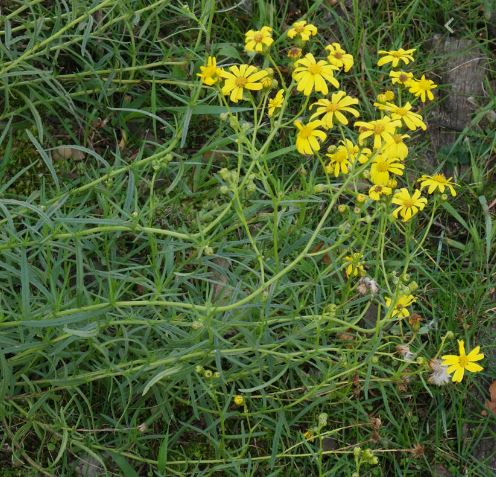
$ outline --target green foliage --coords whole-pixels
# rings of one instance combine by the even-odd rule
[[[235,130],[223,117],[214,93],[202,88],[195,74],[209,52],[226,61],[240,62],[244,31],[270,23],[278,35],[303,14],[316,23],[324,42],[339,41],[362,62],[352,78],[362,100],[378,92],[381,85],[369,83],[377,48],[406,45],[419,47],[418,71],[430,71],[444,60],[427,43],[452,16],[458,34],[477,40],[486,53],[494,49],[487,32],[487,16],[476,0],[354,2],[347,10],[327,2],[236,2],[205,0],[189,2],[189,6],[167,0],[44,2],[33,0],[3,5],[0,23],[1,152],[0,241],[0,475],[213,475],[217,476],[300,475],[435,475],[441,465],[455,475],[491,476],[490,462],[476,457],[475,449],[481,440],[494,438],[494,416],[481,416],[488,383],[496,378],[490,359],[483,374],[459,384],[437,388],[427,383],[429,371],[426,361],[440,350],[456,351],[448,331],[472,344],[481,343],[487,356],[494,355],[495,224],[494,219],[494,133],[474,119],[494,105],[494,94],[459,137],[453,150],[441,154],[462,186],[456,200],[443,203],[428,235],[422,237],[430,218],[424,215],[406,228],[390,223],[367,204],[355,204],[343,198],[338,187],[328,187],[320,164],[286,149],[294,130],[287,128],[260,159],[238,150]],[[377,317],[384,319],[385,297],[398,287],[418,283],[416,310],[424,319],[418,329],[404,321],[378,326]],[[357,293],[357,282],[345,280],[343,257],[362,250],[367,273],[382,287],[377,296]],[[421,360],[409,362],[397,353],[396,346],[407,343]],[[430,146],[418,143],[412,155],[422,157]],[[494,79],[494,63],[488,63],[488,79]],[[245,397],[241,407],[234,402],[235,394]],[[240,117],[248,118],[251,111],[239,110]]]

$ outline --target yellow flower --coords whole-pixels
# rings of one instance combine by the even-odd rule
[[[411,137],[406,134],[393,134],[391,139],[388,139],[382,149],[382,154],[388,157],[394,157],[404,161],[408,155],[408,146],[404,143],[404,139]]]
[[[456,191],[454,187],[458,185],[453,182],[451,177],[447,178],[441,173],[437,173],[432,176],[426,175],[422,175],[418,181],[421,182],[421,190],[427,187],[428,194],[433,194],[437,190],[444,194],[445,189],[448,188],[452,196],[456,196]]]
[[[421,115],[412,111],[411,112],[412,106],[408,101],[404,106],[399,106],[389,102],[384,103],[386,104],[374,103],[374,106],[381,110],[389,112],[393,120],[399,120],[403,122],[408,129],[415,131],[418,127],[425,131],[427,129],[426,125],[423,121]]]
[[[303,436],[307,441],[312,442],[314,439],[314,432],[312,430],[308,430],[303,433]]]
[[[395,94],[393,91],[389,90],[388,90],[383,93],[378,94],[377,97],[377,102],[381,103],[385,103],[385,102],[394,100],[395,96]]]
[[[400,71],[396,71],[392,70],[389,75],[391,79],[393,85],[396,84],[401,84],[405,86],[408,86],[409,81],[414,78],[413,77],[413,73],[409,72]]]
[[[349,71],[353,65],[354,61],[353,56],[349,54],[343,49],[339,43],[335,42],[325,47],[329,52],[327,59],[329,63],[339,68],[343,68],[345,72]]]
[[[325,62],[327,61],[321,60],[317,61],[311,53],[308,53],[305,57],[295,62],[296,67],[293,73],[293,77],[297,82],[297,90],[308,96],[309,96],[315,88],[315,92],[320,92],[326,96],[328,93],[328,89],[326,81],[330,83],[337,88],[339,88],[339,83],[334,76],[333,71],[338,68]]]
[[[288,57],[294,60],[297,59],[299,59],[302,55],[302,49],[297,47],[292,47],[288,50],[287,55]]]
[[[426,98],[432,101],[434,98],[432,91],[434,89],[438,86],[431,80],[425,78],[423,74],[420,80],[413,79],[408,82],[409,92],[420,98],[422,102],[426,102]]]
[[[345,265],[346,265],[345,272],[348,279],[351,276],[365,276],[365,270],[362,262],[363,254],[357,252],[349,256],[344,257]]]
[[[415,300],[415,296],[411,295],[399,295],[394,306],[391,317],[399,316],[397,317],[401,318],[408,317],[410,314],[408,308]],[[392,299],[388,297],[385,298],[386,306],[389,308],[392,302]]]
[[[268,109],[268,115],[270,118],[274,114],[275,110],[281,107],[284,101],[284,90],[280,89],[276,94],[274,98],[270,98],[269,100]]]
[[[476,346],[473,350],[466,354],[463,340],[458,340],[459,351],[459,355],[448,355],[442,356],[442,364],[448,367],[447,371],[449,374],[454,373],[452,377],[452,382],[461,382],[463,378],[465,370],[472,372],[479,372],[483,370],[483,367],[475,363],[483,359],[484,359],[484,354],[480,353],[480,346]]]
[[[235,395],[233,399],[235,404],[235,405],[239,406],[243,406],[245,402],[244,397],[241,395]]]
[[[201,79],[202,83],[210,86],[216,83],[220,78],[222,70],[216,66],[216,58],[209,55],[206,66],[200,66],[200,73],[196,73]]]
[[[296,138],[296,148],[299,153],[305,155],[309,155],[320,150],[320,141],[325,141],[326,137],[326,134],[318,128],[322,126],[321,121],[312,121],[305,125],[304,125],[297,119],[294,123],[298,130]]]
[[[389,116],[385,116],[381,119],[368,122],[358,121],[353,124],[360,128],[359,137],[359,142],[361,143],[370,136],[372,136],[374,140],[374,149],[379,149],[382,145],[383,141],[390,141],[397,128],[401,126],[401,122],[397,120],[392,120]]]
[[[328,174],[333,174],[336,178],[341,173],[348,174],[351,167],[353,163],[353,157],[346,146],[340,144],[335,151],[326,155],[329,159],[329,163],[326,165],[325,170]]]
[[[230,72],[224,71],[221,72],[221,76],[226,80],[222,89],[222,94],[230,96],[230,100],[235,103],[243,99],[243,94],[245,89],[252,90],[261,90],[263,86],[260,81],[268,74],[266,70],[258,70],[255,66],[244,64],[238,66],[234,65],[229,68]]]
[[[245,51],[250,52],[260,53],[268,49],[273,42],[272,35],[272,28],[267,26],[263,26],[260,30],[249,30],[245,35]]]
[[[392,191],[392,189],[391,188],[384,185],[380,185],[376,184],[378,185],[373,185],[369,190],[368,194],[371,199],[375,201],[379,201],[383,195],[386,196],[391,195]]]
[[[387,186],[390,178],[390,174],[403,175],[403,173],[405,166],[399,159],[382,155],[377,155],[372,162],[370,173],[370,178],[373,184]]]
[[[393,217],[398,218],[398,213],[402,218],[405,223],[424,208],[427,203],[427,199],[421,196],[421,192],[417,188],[411,196],[406,188],[402,188],[393,195],[392,203],[399,206],[393,211]]]
[[[351,114],[356,117],[359,117],[359,112],[350,106],[358,104],[358,99],[347,96],[343,90],[332,94],[330,99],[321,99],[311,105],[310,109],[317,105],[316,111],[310,118],[311,120],[322,115],[321,120],[324,128],[329,129],[333,128],[333,118],[338,123],[345,125],[348,125],[348,120],[342,112],[346,112]]]
[[[317,33],[317,28],[313,25],[308,23],[304,20],[298,21],[294,23],[290,29],[288,30],[287,34],[289,38],[294,38],[298,35],[302,41],[305,42],[309,40],[311,36],[315,36]]]
[[[395,69],[401,61],[406,64],[415,61],[412,55],[417,49],[413,49],[405,50],[401,48],[397,50],[391,50],[387,51],[383,50],[379,50],[379,55],[384,55],[378,60],[377,65],[382,66],[386,64],[391,63]]]

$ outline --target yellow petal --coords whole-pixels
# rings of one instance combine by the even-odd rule
[[[463,378],[464,374],[464,369],[460,367],[460,368],[457,369],[453,375],[452,380],[454,382],[461,382]]]
[[[475,363],[471,362],[466,365],[465,368],[466,369],[471,372],[479,372],[483,370],[484,368],[481,366]]]

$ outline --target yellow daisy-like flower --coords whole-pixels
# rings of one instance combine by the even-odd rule
[[[287,55],[287,56],[291,59],[295,60],[300,58],[302,55],[302,49],[297,47],[292,47],[288,50]]]
[[[297,119],[294,123],[298,130],[296,138],[296,148],[299,153],[305,155],[310,155],[320,150],[320,141],[325,141],[327,135],[319,129],[322,125],[320,120],[312,121],[305,125],[298,120]]]
[[[348,72],[354,64],[354,60],[352,55],[347,53],[341,46],[339,43],[335,42],[325,47],[329,52],[327,59],[329,63],[339,68],[343,68],[345,72]]]
[[[421,182],[420,187],[422,191],[426,187],[428,194],[433,194],[437,190],[444,194],[446,187],[454,198],[457,194],[455,188],[457,184],[451,180],[453,178],[446,178],[443,173],[438,173],[431,176],[427,175],[422,175],[418,182]]]
[[[367,162],[370,158],[372,151],[368,148],[359,146],[355,144],[349,139],[344,139],[346,140],[341,141],[342,145],[345,146],[352,161],[352,162],[357,161],[363,164]]]
[[[385,156],[383,155],[377,155],[372,162],[370,173],[370,179],[373,184],[387,186],[390,178],[390,174],[403,175],[403,173],[405,166],[399,159]]]
[[[379,50],[379,55],[384,55],[378,60],[377,65],[382,66],[389,63],[395,68],[397,67],[401,60],[406,65],[414,61],[413,54],[417,49],[413,49],[405,50],[401,48],[397,50],[388,50],[390,51],[383,50]]]
[[[426,102],[426,99],[433,100],[434,96],[432,92],[433,89],[437,88],[437,85],[431,80],[425,78],[423,74],[420,80],[413,79],[408,82],[409,92],[420,98],[422,102]]]
[[[382,103],[388,102],[389,101],[393,101],[395,97],[395,93],[393,91],[389,90],[386,91],[377,95],[377,102]]]
[[[344,257],[344,261],[346,266],[345,271],[347,278],[354,276],[365,276],[365,269],[362,262],[363,254],[357,252],[349,256]]]
[[[276,94],[274,98],[270,98],[269,100],[268,109],[268,117],[272,117],[276,109],[280,108],[282,105],[284,101],[284,90],[280,89]]]
[[[334,125],[333,120],[340,124],[347,125],[349,121],[343,113],[344,112],[351,114],[355,117],[359,117],[359,112],[350,106],[358,104],[358,99],[349,96],[343,91],[339,91],[332,94],[330,99],[321,99],[311,105],[310,109],[317,105],[316,112],[311,116],[310,120],[321,116],[321,120],[324,128],[331,129]]]
[[[308,96],[315,90],[316,92],[320,92],[326,96],[328,93],[328,89],[327,82],[331,83],[334,87],[339,88],[339,83],[334,76],[333,71],[338,68],[332,65],[331,65],[324,60],[317,61],[311,53],[308,53],[305,57],[295,62],[296,67],[293,73],[293,77],[297,83],[297,90]]]
[[[311,36],[315,36],[317,33],[317,28],[313,25],[308,23],[304,20],[298,21],[294,23],[290,29],[288,30],[287,34],[289,38],[294,38],[298,36],[300,37],[301,41],[305,42],[309,40]]]
[[[371,199],[375,201],[377,201],[381,200],[382,196],[387,196],[391,195],[392,191],[392,189],[391,188],[384,185],[380,185],[378,184],[371,187],[370,188],[368,194]]]
[[[249,30],[245,35],[245,50],[248,52],[262,53],[268,49],[274,41],[272,37],[272,28],[267,26],[263,26],[260,30]]]
[[[398,316],[400,318],[404,318],[410,316],[410,312],[408,308],[411,304],[415,302],[415,296],[411,295],[399,295],[394,306],[392,313],[392,317]],[[388,297],[385,298],[386,306],[389,308],[392,302],[392,299]]]
[[[400,84],[406,86],[408,86],[409,81],[414,78],[413,77],[413,73],[409,72],[400,71],[396,71],[392,70],[389,74],[390,77],[393,85],[396,84]]]
[[[404,139],[411,137],[406,134],[393,134],[391,139],[387,140],[381,151],[384,156],[397,158],[404,161],[408,155],[408,146],[404,143]]]
[[[341,145],[336,148],[334,152],[325,155],[329,158],[329,163],[326,165],[325,170],[328,174],[332,174],[336,177],[342,173],[344,174],[348,174],[354,160],[354,158],[350,153],[348,149],[345,145]]]
[[[222,70],[216,66],[216,58],[210,55],[207,60],[207,64],[204,66],[200,66],[200,73],[197,73],[197,76],[199,76],[203,84],[211,86],[220,80]]]
[[[458,340],[459,355],[446,355],[442,356],[442,364],[448,366],[447,373],[452,374],[453,372],[452,381],[455,382],[461,382],[463,378],[465,370],[472,372],[480,372],[485,368],[475,363],[483,359],[484,359],[484,354],[480,352],[480,346],[476,346],[473,350],[466,354],[463,340]]]
[[[427,128],[426,124],[424,123],[421,115],[412,111],[411,112],[412,106],[408,101],[404,106],[399,106],[389,102],[383,104],[379,103],[374,103],[374,106],[381,110],[389,112],[393,120],[399,120],[403,122],[408,129],[415,131],[418,127],[425,131]]]
[[[374,141],[373,148],[378,149],[382,146],[383,142],[387,142],[390,141],[397,128],[401,126],[401,122],[397,120],[393,120],[388,116],[384,116],[383,118],[368,122],[358,121],[353,124],[360,128],[359,137],[359,142],[361,143],[366,139],[372,136]]]
[[[267,76],[268,74],[266,70],[258,70],[255,66],[244,64],[237,66],[235,65],[230,67],[229,71],[222,71],[221,75],[225,80],[222,92],[224,95],[229,96],[231,101],[235,103],[243,99],[244,89],[257,91],[262,89],[263,87],[261,80]]]
[[[402,188],[393,195],[392,203],[399,206],[393,211],[393,216],[397,219],[399,214],[402,218],[403,222],[407,222],[409,220],[420,211],[423,210],[427,203],[427,199],[421,196],[420,190],[416,189],[411,196],[406,188]]]

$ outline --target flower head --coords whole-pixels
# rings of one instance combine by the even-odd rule
[[[348,174],[351,167],[353,163],[354,157],[350,153],[349,149],[344,145],[340,145],[333,152],[325,155],[329,158],[329,162],[326,166],[325,169],[328,174],[332,174],[336,177],[341,174],[339,173]]]
[[[339,91],[332,94],[330,99],[321,99],[312,104],[310,107],[311,110],[314,106],[317,106],[315,113],[312,114],[311,119],[321,116],[322,125],[327,129],[331,129],[334,124],[333,120],[340,124],[347,125],[349,121],[343,113],[349,113],[355,117],[359,117],[359,112],[350,106],[358,104],[358,99],[350,97],[343,91]]]
[[[230,67],[229,72],[225,71],[221,71],[221,76],[226,80],[222,89],[222,94],[230,96],[230,100],[235,103],[243,99],[243,94],[245,89],[250,90],[260,90],[264,87],[260,81],[268,75],[267,70],[258,70],[255,66],[244,64],[238,66],[236,65]]]
[[[480,353],[480,346],[475,347],[473,350],[466,354],[463,340],[458,340],[459,351],[459,355],[448,355],[442,356],[442,364],[448,366],[447,373],[452,374],[453,372],[452,381],[455,382],[461,382],[463,378],[465,370],[472,372],[479,372],[483,370],[483,367],[475,363],[484,358],[484,354]]]
[[[425,75],[422,75],[421,79],[417,80],[416,79],[412,79],[408,82],[409,92],[420,98],[422,102],[426,102],[426,99],[433,100],[434,98],[432,91],[434,89],[438,86],[431,80],[425,78]]]
[[[302,49],[298,47],[292,47],[288,50],[287,54],[288,58],[295,60],[300,58],[302,55]]]
[[[329,52],[327,59],[329,63],[339,68],[343,68],[345,72],[349,71],[353,65],[354,61],[353,56],[349,54],[343,49],[339,43],[335,42],[325,47]]]
[[[221,73],[221,69],[217,67],[216,62],[216,58],[210,55],[207,59],[207,64],[204,66],[200,66],[200,73],[197,73],[197,76],[199,76],[203,84],[210,86],[214,84],[220,80]]]
[[[404,294],[398,296],[391,315],[393,317],[397,316],[400,318],[408,317],[410,314],[408,308],[411,304],[415,302],[415,297],[412,295],[402,295]],[[386,305],[388,308],[391,307],[392,299],[388,297],[385,298]]]
[[[427,188],[428,194],[432,194],[437,190],[444,194],[446,188],[448,189],[453,197],[456,196],[456,191],[454,187],[458,185],[453,182],[451,177],[447,179],[442,173],[438,173],[431,176],[427,175],[423,175],[418,180],[421,184],[420,183],[421,190]]]
[[[320,150],[320,141],[325,141],[327,135],[319,129],[322,125],[320,120],[312,121],[305,125],[298,120],[297,119],[294,123],[298,130],[296,138],[296,148],[299,153],[310,155]]]
[[[427,203],[427,199],[421,196],[420,190],[415,190],[411,196],[406,188],[402,188],[393,195],[392,203],[399,206],[393,211],[393,216],[397,219],[399,214],[405,223],[424,208]]]
[[[403,175],[403,173],[405,166],[398,158],[390,157],[383,155],[378,155],[373,159],[370,171],[370,180],[376,185],[387,186],[391,174],[398,175]]]
[[[344,261],[346,266],[345,271],[347,278],[351,276],[365,276],[365,270],[362,262],[363,254],[356,252],[349,256],[344,257]]]
[[[389,101],[393,101],[395,97],[395,93],[394,92],[390,90],[386,90],[386,91],[377,95],[377,102],[380,103],[384,103]]]
[[[393,85],[396,84],[400,84],[406,86],[408,86],[409,81],[414,78],[413,77],[413,73],[409,72],[400,71],[396,71],[392,70],[389,74],[390,77]]]
[[[391,188],[386,186],[387,185],[381,185],[377,184],[370,187],[368,194],[371,199],[375,201],[379,201],[380,200],[382,196],[387,196],[391,195],[392,191],[392,189]]]
[[[316,92],[320,92],[326,96],[328,93],[327,81],[337,88],[339,87],[339,83],[334,76],[333,71],[338,68],[332,65],[331,65],[324,60],[317,61],[311,53],[308,53],[305,57],[295,62],[296,67],[293,73],[293,77],[297,83],[297,90],[308,96],[315,90]]]
[[[317,33],[317,28],[313,25],[308,23],[304,20],[298,21],[294,23],[290,29],[288,30],[287,34],[289,38],[294,38],[298,36],[300,37],[301,41],[305,42],[309,40],[311,36],[315,36]]]
[[[418,127],[425,131],[427,128],[425,124],[422,119],[421,115],[412,111],[411,112],[412,106],[408,101],[404,106],[399,106],[389,102],[383,104],[379,103],[374,103],[374,106],[381,110],[389,112],[393,120],[399,120],[403,122],[408,129],[415,131]]]
[[[378,60],[377,65],[382,66],[386,64],[391,63],[394,68],[396,68],[400,62],[407,64],[414,61],[413,54],[416,50],[414,49],[405,50],[401,48],[397,50],[388,50],[390,51],[383,50],[379,50],[378,54],[383,56]]]
[[[245,51],[250,52],[261,53],[267,50],[273,42],[272,33],[272,28],[267,26],[263,26],[260,30],[249,30],[245,35]]]
[[[397,158],[404,161],[408,155],[408,146],[404,143],[404,139],[411,137],[406,134],[393,134],[391,138],[387,140],[381,151],[384,156]]]
[[[374,144],[374,149],[379,149],[385,140],[386,141],[391,140],[393,135],[399,126],[400,128],[401,122],[397,120],[393,120],[388,116],[384,116],[383,118],[367,122],[361,121],[357,121],[354,125],[360,128],[359,137],[359,142],[361,143],[366,139],[373,136]]]
[[[282,105],[284,101],[284,90],[280,89],[276,94],[274,98],[270,98],[269,100],[268,109],[268,117],[272,117],[276,109],[280,108]]]
[[[238,406],[243,406],[245,402],[244,397],[241,395],[235,395],[233,399],[234,403]]]

